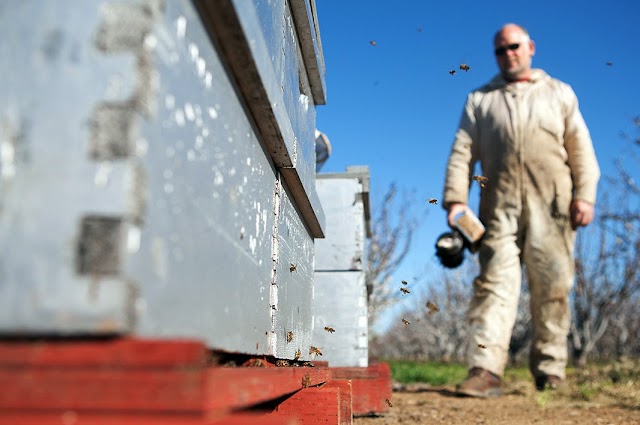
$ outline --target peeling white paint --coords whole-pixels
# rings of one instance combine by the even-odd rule
[[[195,62],[198,58],[199,54],[199,50],[197,46],[193,43],[190,43],[188,47],[191,60]]]
[[[224,177],[222,173],[218,170],[215,170],[214,173],[214,178],[213,183],[215,186],[219,186],[223,184],[224,182]]]
[[[128,253],[137,253],[140,248],[141,234],[141,230],[139,226],[134,225],[130,225],[128,229],[127,236],[127,249]]]
[[[159,279],[161,281],[166,281],[168,274],[168,267],[169,263],[168,259],[166,243],[164,239],[156,236],[152,239],[150,253],[151,251],[151,258],[153,266],[153,271]]]
[[[205,85],[207,88],[211,88],[212,84],[212,75],[211,73],[207,71],[205,74],[204,81]]]
[[[149,145],[148,141],[144,138],[138,138],[135,143],[135,154],[139,157],[143,157],[147,154]]]
[[[176,21],[176,32],[177,38],[181,40],[185,37],[186,31],[186,25],[187,21],[185,17],[181,15]]]
[[[200,78],[204,78],[205,77],[206,67],[206,63],[204,59],[200,57],[200,58],[197,59],[197,73]]]
[[[168,93],[165,97],[165,105],[166,109],[174,109],[175,105],[175,98],[173,95],[169,94]]]
[[[106,186],[109,182],[110,175],[112,170],[112,166],[110,162],[102,162],[98,164],[98,165],[94,179],[94,184],[98,187],[102,187]]]
[[[187,102],[184,106],[185,115],[187,119],[188,120],[192,122],[195,120],[195,112],[193,107],[191,103]]]
[[[177,109],[174,114],[175,120],[177,124],[179,127],[183,127],[185,123],[185,117],[183,112],[181,109]]]
[[[158,44],[158,40],[157,37],[152,34],[148,34],[144,39],[144,40],[143,44],[146,50],[151,51],[155,50]]]
[[[215,108],[209,107],[208,110],[209,115],[211,119],[217,119],[218,115],[218,114]]]
[[[299,99],[299,101],[303,108],[305,113],[308,112],[309,106],[309,97],[304,94],[300,94]]]

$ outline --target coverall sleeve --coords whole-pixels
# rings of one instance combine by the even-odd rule
[[[600,171],[590,134],[579,108],[577,98],[572,88],[566,85],[566,105],[564,143],[568,158],[568,162],[571,172],[574,189],[573,199],[577,199],[589,202],[595,205],[597,186],[600,176]]]
[[[447,209],[449,204],[458,202],[467,204],[471,179],[477,157],[478,144],[478,131],[476,123],[475,109],[473,99],[473,94],[469,94],[466,101],[447,164],[443,201],[443,208]]]

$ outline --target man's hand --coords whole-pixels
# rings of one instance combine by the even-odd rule
[[[462,203],[452,203],[448,205],[448,223],[451,228],[455,228],[454,219],[458,214],[466,210],[467,209],[467,205]]]
[[[570,210],[570,215],[572,228],[575,230],[580,226],[586,226],[592,222],[594,217],[594,206],[590,203],[579,199],[575,199],[571,201]]]

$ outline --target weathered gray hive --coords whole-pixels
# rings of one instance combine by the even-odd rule
[[[313,0],[287,2],[280,0],[158,1],[40,1],[0,2],[0,74],[4,80],[0,87],[0,332],[4,334],[131,334],[136,336],[200,338],[214,349],[290,358],[300,349],[305,360],[311,342],[314,239],[324,235],[324,217],[315,189],[315,105],[325,103],[324,66]]]
[[[368,307],[365,244],[370,233],[369,226],[369,167],[347,167],[346,173],[328,173],[318,174],[317,189],[326,215],[327,227],[326,239],[316,240],[316,249],[314,317],[315,326],[313,338],[314,343],[322,349],[323,357],[332,367],[366,367],[368,363]],[[334,328],[335,332],[325,331],[325,327]]]

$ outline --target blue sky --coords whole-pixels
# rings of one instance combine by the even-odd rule
[[[514,22],[527,28],[537,47],[533,65],[570,84],[577,94],[582,112],[589,127],[603,174],[614,174],[613,161],[623,153],[626,142],[621,133],[636,135],[632,120],[640,114],[640,49],[640,1],[545,1],[534,2],[458,0],[454,2],[425,0],[383,1],[315,0],[326,67],[327,104],[318,107],[317,127],[329,137],[334,151],[321,172],[342,172],[349,165],[369,165],[371,172],[371,194],[373,208],[393,181],[403,190],[414,190],[418,199],[441,198],[446,161],[467,93],[485,83],[497,73],[492,47],[492,36],[503,23]],[[433,245],[438,235],[447,230],[444,211],[440,206],[428,205],[426,217],[411,252],[397,274],[397,281],[423,273],[426,267],[435,266]],[[458,69],[462,62],[470,66],[468,73]]]

